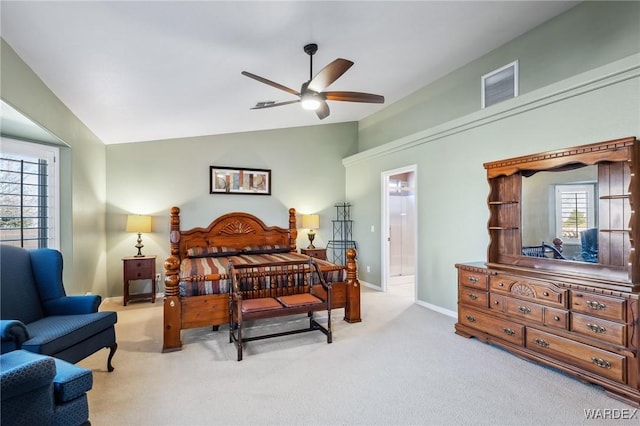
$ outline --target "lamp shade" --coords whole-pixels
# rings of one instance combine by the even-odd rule
[[[310,214],[312,215],[303,215],[302,218],[302,228],[313,229],[318,229],[319,227],[319,215],[315,214]]]
[[[127,219],[126,228],[126,232],[141,233],[147,233],[151,232],[151,216],[139,215],[128,215]]]

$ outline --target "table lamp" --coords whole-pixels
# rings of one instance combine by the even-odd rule
[[[306,228],[310,231],[307,233],[310,243],[307,249],[315,249],[315,246],[313,245],[313,241],[315,237],[315,233],[314,230],[319,228],[319,215],[315,214],[308,215],[302,215],[302,228]]]
[[[134,246],[139,250],[135,257],[140,257],[144,256],[141,251],[143,246],[141,237],[141,233],[147,233],[151,232],[151,216],[139,215],[128,215],[127,219],[126,228],[126,232],[138,233],[137,244]]]

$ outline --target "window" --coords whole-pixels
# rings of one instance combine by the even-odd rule
[[[0,154],[0,242],[27,248],[59,248],[58,167],[58,148],[50,146],[20,141],[3,137]]]
[[[482,84],[481,88],[482,92],[482,109],[489,106],[514,97],[518,96],[518,60],[513,62],[482,76]]]
[[[584,231],[595,226],[595,215],[594,184],[581,184],[579,185],[556,185],[555,189],[556,201],[556,234],[566,243],[580,243],[580,232]]]

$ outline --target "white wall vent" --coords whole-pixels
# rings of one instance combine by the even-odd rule
[[[518,96],[518,60],[517,60],[482,76],[482,109],[508,99]]]

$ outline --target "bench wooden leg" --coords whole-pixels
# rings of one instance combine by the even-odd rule
[[[242,337],[242,325],[241,322],[238,326],[237,330],[238,336],[236,343],[237,353],[237,361],[241,361],[243,356],[242,349],[243,344]]]

